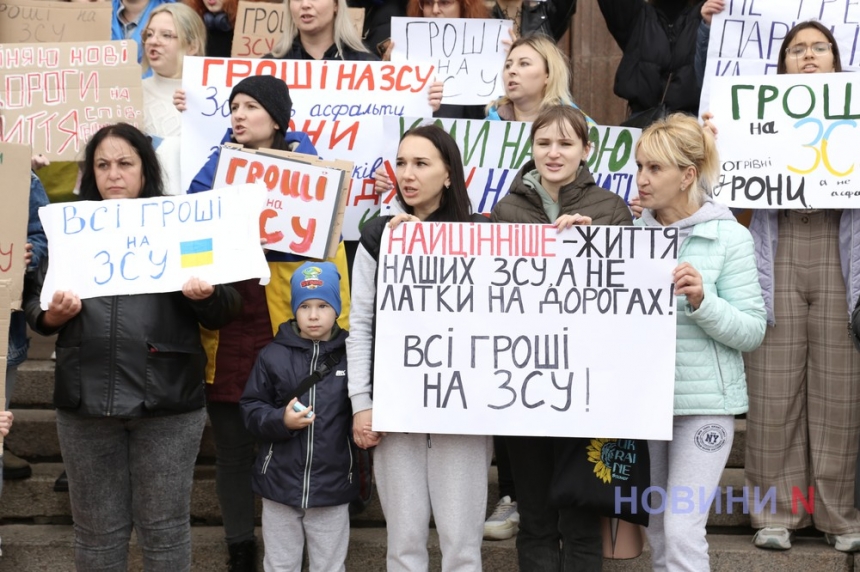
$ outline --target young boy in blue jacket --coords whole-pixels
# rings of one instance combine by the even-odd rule
[[[301,265],[291,278],[291,304],[295,318],[281,325],[273,341],[260,352],[241,399],[240,406],[246,426],[261,442],[254,472],[253,491],[264,499],[262,520],[266,570],[301,571],[303,544],[307,540],[311,572],[344,571],[349,540],[349,503],[358,495],[358,480],[353,474],[351,443],[352,410],[347,390],[345,343],[348,333],[335,323],[341,309],[340,276],[334,263],[313,261]],[[302,382],[316,371],[320,371],[321,379],[302,394],[292,398]],[[339,358],[334,364],[328,356],[339,353]]]

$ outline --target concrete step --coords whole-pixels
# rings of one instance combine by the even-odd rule
[[[708,535],[712,572],[808,572],[813,571],[850,572],[858,569],[854,556],[841,553],[827,546],[821,538],[798,538],[790,551],[778,552],[757,549],[751,544],[749,536],[717,535]],[[54,572],[73,571],[73,533],[70,525],[6,525],[1,529],[3,554],[0,564],[1,569],[22,572],[50,570]],[[379,528],[354,528],[350,531],[350,544],[346,567],[351,572],[377,572],[385,569],[386,530]],[[194,526],[192,530],[193,556],[193,571],[225,570],[226,550],[221,529],[217,527]],[[513,540],[497,542],[485,542],[482,550],[484,570],[496,572],[513,572],[517,570],[515,544]],[[605,572],[645,572],[651,570],[650,552],[647,546],[642,556],[631,560],[606,560],[603,567]],[[442,564],[436,533],[431,530],[428,545],[430,552],[430,570],[439,570]],[[133,539],[129,571],[142,571],[139,551]]]

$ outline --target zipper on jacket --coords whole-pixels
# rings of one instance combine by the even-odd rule
[[[430,434],[427,434],[427,445],[428,449],[431,448],[432,448],[431,439],[431,438]]]
[[[353,469],[353,456],[349,436],[347,436],[347,448],[349,452],[349,456],[350,460],[348,478],[350,484],[352,483]]]
[[[270,446],[268,453],[264,461],[262,468],[261,474],[265,475],[267,470],[267,468],[272,458],[273,454],[273,442]]]
[[[111,413],[115,388],[116,354],[116,344],[117,314],[118,296],[113,296],[111,303],[110,334],[109,337],[109,352],[110,356],[109,365],[108,392],[105,416],[110,417]]]
[[[316,423],[311,423],[308,427],[307,438],[307,443],[306,462],[303,481],[303,487],[301,508],[305,509],[308,508],[311,471],[312,467],[314,427]],[[319,355],[319,341],[314,341],[313,351],[310,362],[310,368],[309,375],[313,374],[316,368]],[[316,386],[313,386],[310,391],[309,406],[315,406],[315,398]]]

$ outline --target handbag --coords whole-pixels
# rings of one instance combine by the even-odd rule
[[[664,91],[659,104],[629,117],[629,118],[619,125],[626,127],[644,129],[653,123],[668,116],[671,111],[664,103],[673,74],[669,73]]]
[[[555,464],[550,487],[550,500],[556,506],[572,506],[581,508],[601,516],[620,519],[632,523],[648,526],[649,514],[643,505],[642,493],[650,486],[650,459],[646,440],[630,439],[605,439],[559,438],[554,441],[554,456]]]

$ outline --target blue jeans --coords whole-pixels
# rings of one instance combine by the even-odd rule
[[[599,515],[572,507],[557,507],[550,502],[549,494],[555,462],[552,437],[518,437],[506,436],[506,440],[516,489],[520,524],[516,542],[520,572],[599,572],[602,568],[602,540]]]
[[[134,526],[143,555],[144,571],[182,572],[191,570],[190,501],[194,467],[205,422],[205,411],[201,409],[187,413],[136,419],[82,417],[57,409],[57,426],[62,455],[67,473],[75,535],[75,563],[78,570],[90,572],[100,571],[123,572],[127,570],[129,537]]]

